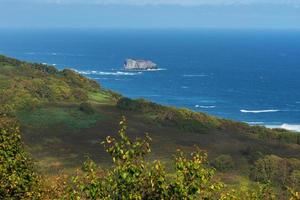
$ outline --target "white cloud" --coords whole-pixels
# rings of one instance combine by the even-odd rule
[[[22,3],[26,2],[30,3],[40,3],[63,4],[89,4],[112,5],[176,5],[188,6],[211,5],[250,5],[255,4],[259,5],[259,4],[282,5],[300,5],[300,0],[0,0],[0,2],[18,2]]]

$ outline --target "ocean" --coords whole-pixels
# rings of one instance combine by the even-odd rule
[[[132,98],[144,98],[165,105],[183,107],[221,117],[246,122],[252,125],[265,125],[271,127],[280,127],[300,131],[300,31],[284,30],[174,30],[110,30],[90,29],[16,30],[0,30],[0,53],[9,56],[28,61],[43,63],[61,68],[71,68],[84,75],[99,81],[102,87],[113,90]],[[159,65],[159,70],[139,72],[123,70],[123,63],[126,58],[146,59],[154,62]]]

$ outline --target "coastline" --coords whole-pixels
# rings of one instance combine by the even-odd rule
[[[290,124],[284,123],[280,125],[267,125],[269,124],[263,125],[267,128],[274,129],[279,129],[277,128],[283,129],[294,132],[299,133],[300,133],[300,124]]]

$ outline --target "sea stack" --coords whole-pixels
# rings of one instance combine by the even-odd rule
[[[146,60],[138,60],[130,59],[126,59],[124,64],[124,68],[127,70],[144,70],[157,69],[157,64],[153,63],[152,61]]]

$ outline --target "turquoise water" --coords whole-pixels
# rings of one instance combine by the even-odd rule
[[[186,31],[174,30],[158,30],[154,31],[140,30],[74,30],[0,30],[0,53],[25,60],[50,64],[62,68],[72,68],[85,75],[99,81],[102,86],[119,92],[133,98],[145,98],[162,104],[180,107],[184,107],[222,117],[247,122],[251,124],[259,124],[300,130],[300,32],[282,31],[203,30]],[[122,66],[126,58],[148,59],[158,64],[160,69],[156,71],[138,72],[131,72],[123,71]]]

